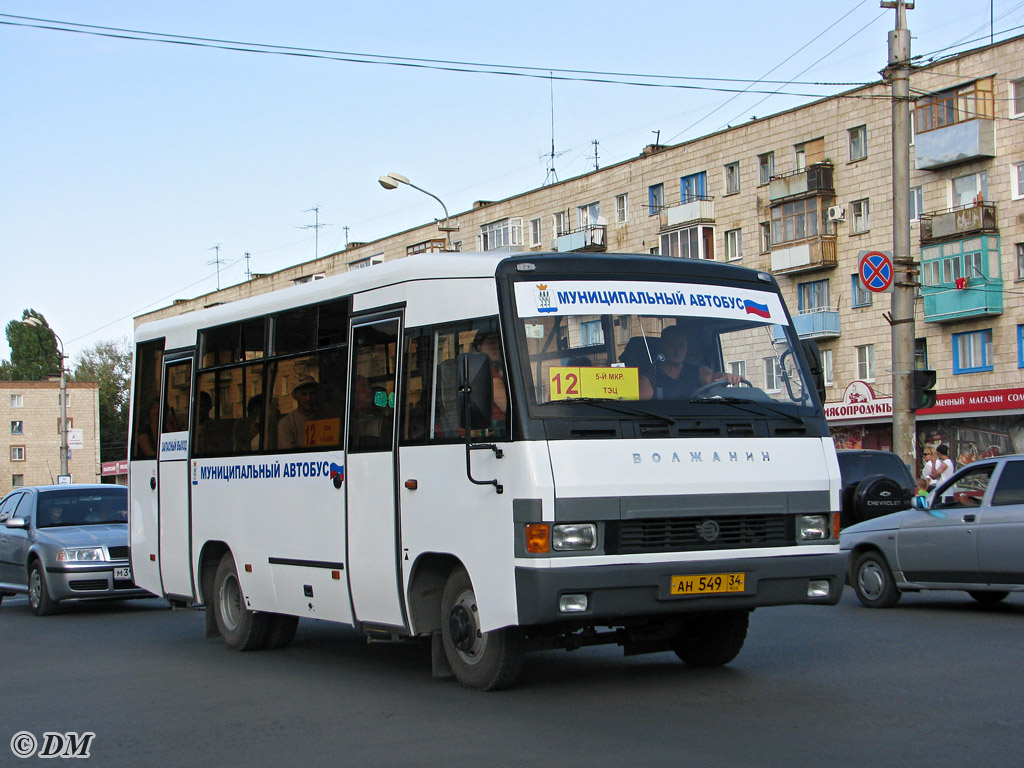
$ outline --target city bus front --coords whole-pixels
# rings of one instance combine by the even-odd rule
[[[517,599],[520,625],[540,627],[621,627],[633,637],[673,634],[675,617],[698,614],[732,617],[746,629],[746,615],[755,607],[788,604],[836,604],[842,589],[842,559],[838,549],[838,465],[812,372],[773,278],[765,273],[713,263],[661,258],[580,255],[570,260],[563,257],[513,257],[498,267],[509,368],[521,439],[547,444],[554,499],[515,499]]]

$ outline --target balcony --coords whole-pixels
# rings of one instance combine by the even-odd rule
[[[995,157],[994,119],[977,118],[947,125],[943,127],[915,134],[914,154],[916,170],[933,170],[982,158]]]
[[[840,322],[839,311],[827,308],[821,308],[804,311],[792,316],[792,325],[800,339],[832,339],[840,336]],[[776,340],[782,340],[784,336],[783,326],[774,326],[773,335]]]
[[[921,248],[922,296],[925,322],[947,323],[1003,314],[1003,285],[999,236],[984,234],[959,240],[949,240]]]
[[[606,225],[590,225],[563,235],[558,236],[555,243],[557,252],[585,251],[590,252],[606,252]]]
[[[834,268],[837,264],[836,235],[822,235],[798,241],[772,246],[770,268],[774,274],[789,274]]]
[[[943,323],[999,315],[1003,313],[1003,281],[998,278],[975,277],[963,280],[963,288],[958,288],[952,285],[922,287],[925,322]]]
[[[806,196],[813,194],[834,195],[833,168],[831,162],[820,162],[809,166],[805,169],[780,176],[773,177],[770,181],[769,188],[769,198],[772,203],[791,197]]]
[[[996,203],[980,202],[943,211],[921,214],[920,241],[922,245],[953,239],[959,239],[978,234],[997,234]]]
[[[690,200],[677,206],[663,208],[660,213],[660,227],[662,231],[676,227],[699,223],[714,223],[715,218],[714,199],[709,196],[702,196]]]

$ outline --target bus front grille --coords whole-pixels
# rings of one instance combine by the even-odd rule
[[[688,518],[663,518],[619,521],[608,524],[605,551],[609,554],[631,554],[655,552],[696,551],[737,548],[754,548],[792,545],[796,541],[786,515],[754,515]]]

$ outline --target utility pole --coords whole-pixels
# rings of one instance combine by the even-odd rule
[[[891,79],[892,95],[892,144],[893,166],[892,170],[894,287],[891,296],[892,376],[893,413],[893,450],[912,470],[916,467],[915,444],[915,415],[910,405],[915,359],[915,331],[914,300],[919,271],[911,254],[910,237],[909,181],[910,177],[910,79],[911,37],[906,25],[906,10],[915,8],[913,0],[882,0],[881,7],[895,9],[897,26],[889,34],[887,76]]]

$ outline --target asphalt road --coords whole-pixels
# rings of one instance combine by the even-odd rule
[[[729,667],[708,670],[686,667],[670,653],[624,658],[616,646],[532,654],[517,689],[485,694],[431,679],[428,648],[418,644],[369,644],[353,631],[334,625],[304,620],[293,644],[284,651],[238,653],[204,637],[202,613],[170,609],[159,600],[74,606],[53,617],[34,617],[23,598],[5,598],[0,609],[0,699],[6,711],[0,731],[0,766],[53,765],[62,761],[14,757],[11,737],[26,730],[43,743],[45,732],[95,732],[88,764],[107,767],[412,766],[814,766],[928,766],[1019,766],[1024,764],[1024,655],[1021,644],[1024,595],[1011,595],[1002,605],[981,606],[962,593],[907,595],[897,608],[881,612],[861,608],[848,587],[839,607],[773,607],[755,612],[745,648]]]

